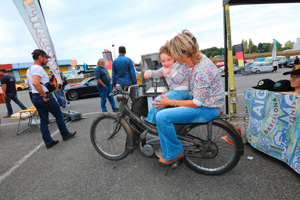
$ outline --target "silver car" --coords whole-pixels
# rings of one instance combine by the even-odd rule
[[[251,66],[251,72],[254,73],[268,72],[272,72],[273,68],[272,63],[266,62],[254,62]]]

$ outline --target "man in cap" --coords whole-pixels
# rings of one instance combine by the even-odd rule
[[[49,112],[56,118],[56,122],[63,140],[65,141],[73,137],[77,132],[69,132],[64,121],[63,115],[57,102],[54,98],[49,92],[45,84],[49,82],[49,78],[47,74],[43,68],[48,62],[48,58],[50,58],[42,49],[37,49],[32,52],[32,56],[34,60],[34,64],[27,70],[27,77],[29,81],[30,86],[32,90],[32,101],[38,112],[41,120],[40,127],[41,133],[47,149],[51,148],[59,142],[58,140],[53,140],[51,136],[48,128],[49,122],[49,117],[48,119]]]
[[[300,94],[300,65],[295,65],[292,71],[282,73],[284,74],[282,75],[286,75],[290,74],[290,77],[291,87],[295,88],[295,93],[296,93]]]
[[[2,88],[4,95],[6,103],[7,113],[3,118],[6,118],[11,117],[12,113],[13,115],[13,110],[11,104],[11,100],[13,100],[22,110],[26,110],[27,109],[19,99],[18,100],[17,93],[15,83],[15,78],[7,73],[6,69],[0,69],[0,76],[2,76],[1,80]]]

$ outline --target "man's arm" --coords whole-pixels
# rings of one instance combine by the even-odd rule
[[[112,84],[114,88],[116,85],[116,79],[115,66],[114,67],[115,63],[113,61],[112,68]]]
[[[6,93],[7,85],[6,84],[2,84],[2,88],[4,95],[4,97],[6,97]]]
[[[129,66],[130,64],[129,68],[132,80],[133,85],[134,84],[137,84],[137,81],[135,72],[133,64],[131,60],[130,59]]]
[[[43,96],[43,100],[46,102],[50,99],[47,96],[47,95],[44,91],[40,82],[41,77],[37,75],[33,75],[32,78],[32,83],[35,89],[39,92],[40,96]]]
[[[106,86],[102,81],[101,79],[95,79],[98,83],[104,87]]]

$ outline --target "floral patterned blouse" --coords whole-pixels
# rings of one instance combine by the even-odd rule
[[[221,79],[221,77],[218,72],[217,68],[212,61],[202,54],[202,59],[201,57],[200,63],[196,64],[191,70],[190,77],[191,82],[190,83],[190,89],[192,92],[193,97],[193,101],[196,105],[201,106],[212,108],[221,108],[224,102],[224,91]]]

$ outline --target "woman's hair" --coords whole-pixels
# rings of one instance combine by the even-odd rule
[[[191,59],[194,64],[199,63],[201,58],[202,58],[201,54],[199,50],[199,46],[197,41],[196,39],[191,32],[185,29],[184,30],[173,38],[169,43],[171,53],[172,57],[176,60],[181,60],[181,59],[183,55],[184,54],[191,58]]]
[[[158,58],[161,63],[160,55],[161,57],[161,54],[166,54],[170,56],[172,56],[170,51],[169,42],[168,42],[160,48]]]

